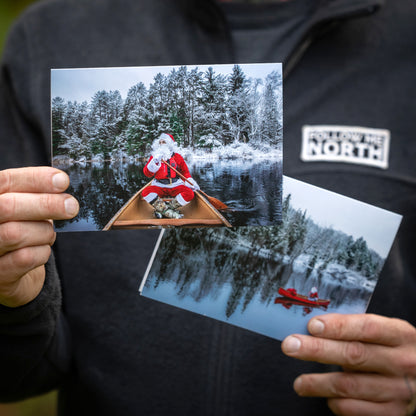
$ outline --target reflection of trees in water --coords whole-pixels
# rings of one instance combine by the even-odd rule
[[[261,302],[269,304],[273,300],[278,292],[278,288],[287,284],[282,280],[283,274],[284,276],[286,270],[291,266],[287,265],[283,265],[283,263],[279,263],[276,267],[275,273],[269,275],[271,276],[267,279],[262,288],[261,293]]]
[[[87,166],[76,164],[70,166],[64,169],[69,175],[71,180],[71,184],[67,192],[71,194],[77,198],[80,204],[80,211],[77,217],[68,222],[75,222],[81,219],[91,220],[96,224],[99,229],[102,229],[124,203],[143,186],[149,181],[142,172],[142,166],[127,164],[110,165],[109,163],[95,165],[87,164]],[[67,221],[56,221],[56,228],[63,228]]]
[[[281,184],[281,163],[274,163],[254,164],[247,172],[247,166],[242,162],[238,164],[233,164],[232,168],[220,167],[215,164],[205,164],[201,167],[192,166],[191,172],[204,191],[226,203],[230,202],[235,211],[223,213],[232,223],[240,225],[275,222],[281,219],[281,206],[280,202]],[[142,172],[144,163],[114,163],[104,162],[95,164],[88,163],[83,164],[79,163],[62,168],[70,175],[71,183],[68,192],[74,195],[80,202],[80,214],[74,219],[55,223],[58,229],[63,229],[66,224],[85,220],[95,224],[97,229],[102,229],[125,202],[150,180]],[[266,200],[272,196],[272,200]]]
[[[281,162],[263,160],[259,163],[247,162],[223,164],[213,163],[203,163],[202,165],[193,167],[192,174],[205,192],[219,199],[233,209],[225,214],[232,224],[245,225],[269,225],[281,221],[282,215],[281,199],[282,193],[282,166]]]
[[[258,227],[245,229],[241,227],[237,229],[173,229],[165,232],[151,273],[145,285],[156,289],[160,282],[172,282],[175,286],[176,295],[181,298],[190,297],[198,302],[207,297],[215,301],[224,290],[230,291],[225,308],[225,315],[229,318],[240,306],[243,313],[256,296],[260,302],[267,305],[274,302],[279,287],[289,285],[295,287],[300,286],[305,288],[306,295],[312,284],[306,270],[302,272],[294,272],[292,260],[284,260],[284,256],[278,253],[272,256],[262,249],[267,240],[262,240],[262,234]],[[321,297],[331,299],[331,307],[338,307],[344,304],[351,304],[368,300],[371,291],[361,286],[354,287],[343,284],[336,279],[324,279],[320,278],[319,293]],[[252,237],[257,233],[256,238]]]
[[[181,299],[189,296],[198,302],[208,296],[216,300],[226,284],[231,290],[225,312],[227,317],[231,316],[240,304],[244,312],[256,294],[262,292],[266,287],[270,288],[266,296],[262,296],[262,302],[269,302],[277,292],[275,279],[276,273],[268,273],[272,267],[269,260],[262,259],[256,251],[249,247],[244,248],[223,237],[232,234],[233,230],[223,229],[176,229],[166,232],[158,251],[159,255],[154,263],[154,267],[145,285],[155,288],[162,282],[174,282],[176,293]],[[278,268],[277,262],[273,260],[274,268]]]

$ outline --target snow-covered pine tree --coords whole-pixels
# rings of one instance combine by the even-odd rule
[[[170,130],[169,119],[169,109],[171,105],[169,98],[168,80],[166,76],[158,72],[154,78],[154,82],[149,87],[148,107],[149,113],[149,124],[148,129],[150,137],[154,138],[158,137],[160,133]]]
[[[226,118],[226,94],[227,80],[225,76],[221,74],[215,74],[213,68],[209,67],[204,74],[202,89],[202,95],[200,101],[204,117],[200,117],[201,121],[198,130],[200,137],[200,146],[207,148],[218,147],[231,139]]]
[[[93,125],[92,136],[90,144],[91,152],[93,156],[98,156],[102,158],[107,159],[112,152],[116,137],[121,133],[122,121],[123,101],[119,91],[112,91],[108,92],[103,90],[97,92],[92,98],[90,119]]]
[[[274,71],[266,76],[261,105],[261,109],[260,130],[261,142],[266,143],[274,147],[279,146],[282,140],[282,97],[280,91],[282,83],[281,75],[278,72]]]
[[[180,145],[185,145],[185,131],[188,131],[189,122],[186,115],[187,76],[187,70],[186,66],[182,66],[177,70],[173,69],[170,73],[167,81],[169,105],[168,118],[170,130],[173,134],[175,138]]]
[[[178,139],[180,143],[186,147],[194,147],[200,135],[198,130],[204,118],[200,102],[202,94],[203,74],[197,67],[188,72],[187,66],[182,66],[177,71],[173,70],[169,75],[169,86],[170,104],[168,114],[167,113],[170,123],[170,129],[178,132]]]
[[[228,107],[227,115],[233,142],[234,141],[239,142],[247,142],[249,135],[249,129],[248,118],[249,116],[247,104],[248,96],[248,90],[249,86],[248,81],[243,71],[239,65],[234,65],[233,70],[229,78],[227,107]]]
[[[189,122],[189,128],[185,133],[188,137],[188,142],[191,147],[194,148],[200,136],[199,130],[204,123],[205,117],[201,103],[203,79],[203,73],[197,68],[193,68],[189,73],[187,79],[188,94],[187,95],[187,115]]]
[[[65,144],[66,141],[65,136],[64,122],[65,108],[66,108],[64,99],[60,97],[56,97],[52,99],[52,105],[51,109],[52,117],[52,130],[53,152],[54,156],[65,154],[61,146]]]
[[[259,90],[263,83],[261,79],[256,78],[250,80],[247,101],[248,116],[247,120],[248,128],[248,140],[253,147],[257,148],[261,148],[262,143],[260,117],[261,113],[260,111],[262,98]]]
[[[148,93],[143,83],[139,83],[129,89],[124,105],[123,112],[123,118],[126,122],[125,135],[125,143],[126,151],[129,156],[145,156],[146,150],[146,146],[152,142],[153,138],[149,133],[150,115],[148,97]]]
[[[61,97],[55,97],[52,101],[52,124],[53,152],[54,156],[62,155],[66,155],[77,160],[87,157],[88,153],[88,117],[89,111],[87,102],[79,104],[76,102],[65,102]]]

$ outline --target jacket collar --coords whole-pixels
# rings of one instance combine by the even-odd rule
[[[292,52],[284,64],[284,76],[288,75],[298,62],[306,51],[311,43],[324,32],[334,25],[344,20],[373,14],[383,6],[386,0],[304,0],[311,4],[310,14],[310,18],[304,35],[297,44],[293,46]],[[178,0],[180,5],[193,23],[198,25],[211,36],[217,39],[226,39],[229,45],[231,45],[231,37],[227,22],[222,10],[217,0]]]
[[[309,2],[314,3],[315,17],[320,19],[329,18],[346,18],[369,14],[371,14],[380,8],[384,4],[385,0],[304,0]],[[211,31],[218,30],[225,22],[224,17],[219,6],[217,0],[179,0],[182,7],[186,10],[187,14],[198,21],[202,26]]]
[[[314,40],[328,31],[334,26],[345,20],[360,17],[368,16],[379,10],[384,4],[385,0],[317,0],[313,11],[304,35],[297,45],[295,45],[290,56],[284,64],[284,77],[287,77],[288,75],[297,64]]]
[[[315,18],[324,19],[345,19],[372,14],[385,4],[385,0],[319,0],[317,3]]]

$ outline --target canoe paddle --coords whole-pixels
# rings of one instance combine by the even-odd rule
[[[208,195],[204,192],[201,190],[199,190],[200,193],[205,196],[206,199],[218,210],[224,210],[228,209],[228,206],[221,201],[215,198]],[[167,161],[162,160],[163,164],[164,163],[171,169],[176,173],[177,173],[180,178],[192,185],[194,185],[177,170],[171,166]]]

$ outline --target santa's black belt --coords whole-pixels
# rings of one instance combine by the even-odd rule
[[[176,176],[175,178],[161,179],[157,179],[157,181],[163,184],[172,184],[178,181],[178,179]]]

